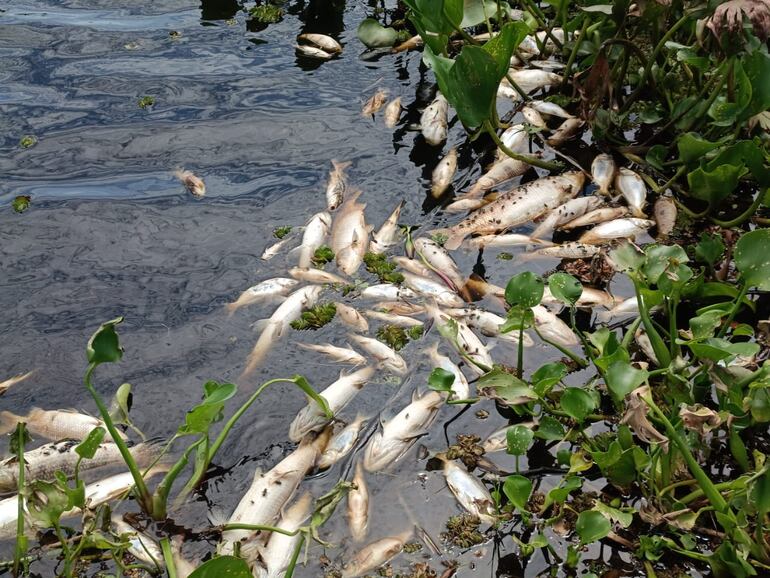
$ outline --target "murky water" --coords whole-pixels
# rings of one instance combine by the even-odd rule
[[[235,381],[257,336],[251,324],[271,313],[271,305],[248,307],[229,319],[222,306],[256,281],[284,274],[292,260],[284,254],[266,263],[258,259],[278,225],[300,226],[325,205],[323,186],[331,158],[353,161],[349,180],[364,191],[368,221],[378,226],[402,198],[406,202],[401,221],[431,227],[444,219],[426,199],[430,172],[442,154],[408,129],[432,94],[433,86],[416,52],[363,60],[354,27],[373,7],[339,2],[290,2],[283,21],[256,31],[235,2],[137,1],[122,9],[107,1],[0,2],[0,287],[0,378],[36,369],[33,377],[0,398],[0,408],[20,412],[35,406],[96,411],[82,384],[87,339],[100,323],[123,314],[120,334],[126,351],[123,363],[98,369],[98,389],[108,397],[122,381],[134,385],[133,420],[149,436],[170,437],[199,398],[205,380]],[[305,402],[299,391],[284,384],[266,392],[235,429],[215,463],[219,468],[194,503],[171,515],[193,535],[207,528],[207,510],[228,515],[251,480],[255,467],[267,469],[292,448],[286,437],[289,422]],[[372,477],[372,538],[398,532],[417,520],[436,541],[449,514],[460,513],[439,472],[429,472],[416,447],[391,471]],[[294,346],[294,341],[344,342],[344,328],[336,321],[318,332],[292,332],[250,381],[241,383],[237,400],[244,400],[262,380],[301,372],[319,389],[336,379],[339,368]],[[511,538],[433,557],[426,551],[400,559],[399,566],[428,558],[439,572],[441,559],[461,561],[457,575],[534,576],[546,571],[551,561],[536,557],[529,565],[519,560]],[[389,417],[407,402],[414,388],[423,388],[430,368],[422,350],[437,338],[435,332],[405,349],[411,373],[401,386],[383,376],[368,385],[342,416]],[[505,423],[489,401],[462,412],[460,407],[444,407],[435,428],[417,444],[438,452],[459,433],[489,434]],[[360,105],[379,86],[402,98],[407,111],[395,132],[360,114]],[[322,32],[336,36],[345,47],[342,57],[323,63],[298,58],[292,44],[301,32]],[[339,548],[312,547],[309,565],[294,575],[319,576],[316,560],[322,553],[339,562],[351,551],[341,511],[323,531]],[[460,187],[478,175],[483,143],[468,144],[459,124],[445,146],[460,145]],[[468,254],[461,264],[465,271],[484,271],[500,285],[519,267],[487,253],[483,262]],[[182,165],[205,179],[208,191],[204,200],[193,199],[170,173]],[[350,459],[302,485],[318,496],[349,470]],[[192,559],[210,554],[213,546],[202,539],[189,541],[184,552]],[[25,214],[14,214],[9,203],[21,194],[32,196],[32,206]],[[527,365],[533,368],[553,352],[537,346],[527,353]],[[17,144],[24,134],[36,135],[40,142],[26,151]],[[501,344],[495,352],[496,360],[513,359],[513,351]],[[137,103],[145,94],[155,97],[155,106],[142,110]],[[41,575],[52,575],[50,560],[35,567]],[[529,263],[528,269],[543,270],[554,264]],[[475,418],[477,408],[491,412],[487,420]],[[536,466],[551,465],[546,450]],[[0,553],[7,557],[12,544],[5,542]],[[618,554],[596,551],[605,561]],[[514,465],[503,457],[501,468]]]

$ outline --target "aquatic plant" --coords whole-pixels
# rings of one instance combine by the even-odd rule
[[[314,266],[318,268],[322,268],[328,263],[333,262],[335,255],[332,249],[326,245],[322,245],[316,249],[313,256],[311,260]]]
[[[336,305],[331,302],[317,304],[312,308],[302,312],[301,317],[290,323],[291,327],[296,330],[301,330],[318,329],[331,321],[336,314]]]
[[[403,275],[395,270],[397,266],[389,260],[385,254],[367,252],[364,256],[364,263],[368,271],[378,276],[381,283],[392,283],[396,284],[401,283],[404,279]]]
[[[151,96],[142,96],[138,102],[138,106],[143,109],[149,108],[155,105],[155,98]]]

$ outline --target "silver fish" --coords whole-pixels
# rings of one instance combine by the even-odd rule
[[[31,376],[35,371],[35,369],[24,374],[19,374],[0,382],[0,396],[4,394],[9,388],[25,380]]]
[[[597,320],[604,323],[616,317],[632,314],[638,314],[639,310],[637,298],[635,297],[631,297],[616,304],[613,308],[608,311],[602,311],[597,314]]]
[[[318,344],[296,343],[300,348],[321,353],[327,356],[336,363],[349,364],[355,366],[363,365],[367,362],[364,357],[354,350],[349,348],[338,347],[331,344]]]
[[[233,302],[225,305],[225,309],[230,317],[240,308],[271,299],[284,296],[298,285],[298,281],[293,279],[277,277],[263,281],[247,289]]]
[[[302,242],[299,249],[300,254],[298,264],[300,268],[307,268],[311,267],[313,258],[316,250],[324,243],[330,232],[332,221],[331,215],[328,212],[324,211],[313,215],[307,223],[303,235]]]
[[[391,301],[395,301],[403,299],[413,299],[417,297],[417,294],[409,288],[386,283],[369,286],[362,290],[360,294],[362,298],[377,299],[382,299]]]
[[[585,196],[569,200],[555,209],[544,218],[538,225],[532,233],[530,237],[538,238],[552,233],[555,228],[599,207],[603,202],[599,197],[593,196]]]
[[[476,308],[461,308],[459,309],[451,309],[446,312],[456,318],[464,320],[471,328],[476,329],[483,335],[518,344],[519,340],[518,330],[506,333],[501,333],[500,328],[505,323],[506,319],[491,312]],[[534,343],[528,333],[524,331],[523,338],[523,343],[525,347],[532,347]],[[501,293],[496,286],[490,284],[489,287],[493,290],[494,294],[504,298],[504,288]]]
[[[297,45],[296,44],[294,48],[305,56],[309,57],[324,60],[332,59],[335,55],[324,50],[313,46],[305,45]]]
[[[451,184],[457,169],[457,152],[455,148],[451,148],[447,154],[441,159],[432,172],[432,184],[431,193],[434,198],[439,198],[447,189]]]
[[[448,124],[448,102],[439,92],[433,102],[423,111],[421,118],[421,128],[422,134],[428,144],[436,146],[444,142],[447,138]]]
[[[298,40],[303,40],[312,44],[330,54],[337,54],[342,52],[342,46],[336,40],[329,36],[317,33],[306,33],[298,36]]]
[[[495,364],[486,346],[481,340],[470,328],[466,323],[461,320],[453,319],[454,323],[457,328],[458,338],[459,345],[468,356],[480,364],[490,368]],[[434,304],[427,304],[426,309],[428,313],[433,319],[437,327],[442,326],[450,321],[451,317],[445,314]],[[474,364],[469,364],[468,367],[473,371],[479,374],[484,372]]]
[[[535,127],[543,129],[547,129],[547,125],[545,121],[539,112],[535,109],[528,106],[522,108],[521,112],[527,122]]]
[[[529,141],[529,132],[523,124],[513,124],[500,135],[500,140],[505,147],[515,152],[524,152]],[[496,162],[510,157],[498,147],[496,154]]]
[[[605,291],[584,286],[580,296],[575,304],[577,307],[590,308],[597,307],[612,308],[618,301],[617,299]],[[563,305],[563,303],[552,295],[550,288],[545,286],[541,303],[547,305]]]
[[[400,268],[420,276],[436,280],[439,279],[433,270],[427,266],[418,258],[411,259],[406,256],[394,256],[391,260]]]
[[[108,443],[112,441],[102,420],[91,416],[79,413],[73,410],[45,410],[38,408],[34,408],[25,416],[17,415],[8,411],[0,411],[0,434],[10,432],[15,429],[19,422],[25,422],[27,430],[34,436],[38,436],[55,441],[66,439],[85,440],[92,431],[100,426],[106,433],[104,441]],[[127,439],[123,432],[118,432],[122,439]]]
[[[536,90],[562,83],[563,77],[555,73],[538,69],[510,69],[509,74],[518,87],[528,94]],[[511,98],[517,101],[521,100],[521,96],[515,88],[510,83],[506,77],[501,82],[497,95],[504,98]]]
[[[621,193],[628,204],[634,217],[641,218],[645,218],[644,208],[646,204],[647,189],[644,180],[635,172],[623,167],[624,168],[620,168],[615,178],[615,188]]]
[[[266,261],[270,260],[280,253],[284,249],[294,242],[294,235],[289,235],[267,247],[263,252],[260,258]]]
[[[580,243],[589,244],[601,244],[614,239],[633,238],[645,232],[650,228],[655,225],[655,222],[650,220],[637,218],[623,218],[602,223],[593,228],[582,235],[579,240]]]
[[[363,466],[367,471],[374,472],[384,469],[402,457],[412,446],[420,436],[424,435],[428,427],[432,424],[444,402],[444,397],[437,392],[431,391],[420,397],[414,392],[411,402],[390,420],[384,424],[369,440],[364,453]]]
[[[159,570],[165,569],[164,557],[159,545],[152,538],[137,530],[132,526],[123,520],[123,518],[114,513],[111,518],[111,524],[116,534],[122,537],[129,543],[128,552],[137,559],[146,564]]]
[[[415,292],[424,296],[434,298],[441,305],[452,307],[459,307],[464,304],[464,300],[451,290],[447,288],[446,284],[424,277],[413,274],[409,272],[403,272],[404,284]]]
[[[531,100],[526,105],[542,114],[564,118],[571,118],[574,116],[558,105],[551,102],[539,100]]]
[[[628,207],[606,207],[596,209],[587,213],[586,214],[560,226],[557,228],[564,230],[568,230],[580,227],[583,227],[608,221],[623,217],[629,213]]]
[[[503,234],[501,235],[484,235],[468,239],[464,241],[463,246],[472,249],[482,249],[488,247],[508,247],[537,244],[550,244],[550,242],[546,242],[539,239],[534,239],[528,235],[520,234]]]
[[[416,35],[399,44],[393,48],[393,52],[396,53],[406,51],[415,50],[423,46],[424,42],[420,35]]]
[[[407,374],[408,368],[404,359],[389,346],[376,339],[353,334],[349,334],[349,338],[356,343],[378,362],[378,366],[389,371],[395,375],[402,377]]]
[[[412,532],[410,531],[397,536],[392,536],[380,539],[366,546],[355,555],[342,569],[341,578],[356,578],[364,575],[378,568],[386,563],[402,551],[406,542],[411,536]]]
[[[617,173],[617,166],[613,157],[605,152],[596,156],[593,161],[591,167],[591,173],[593,181],[597,184],[600,193],[607,195]]]
[[[470,387],[466,378],[458,366],[449,358],[439,353],[438,348],[438,343],[434,343],[428,350],[429,359],[434,367],[443,369],[454,375],[454,381],[451,386],[452,390],[452,399],[459,400],[466,400],[470,398]]]
[[[333,211],[343,203],[347,186],[347,176],[345,171],[351,166],[352,162],[348,161],[342,162],[331,159],[332,169],[329,174],[329,178],[326,190],[327,207],[329,211]]]
[[[350,423],[341,430],[333,435],[322,455],[318,458],[317,467],[320,469],[327,469],[332,466],[347,455],[353,448],[358,440],[361,430],[366,424],[366,418],[359,414],[354,421]]]
[[[398,221],[405,202],[401,201],[393,211],[377,232],[373,234],[369,249],[372,253],[384,253],[392,246],[396,244],[399,234]]]
[[[376,93],[367,100],[362,109],[362,116],[367,117],[372,116],[382,108],[387,101],[388,91],[384,89],[379,89]]]
[[[565,120],[551,135],[547,140],[548,144],[553,147],[558,147],[571,138],[575,137],[584,124],[583,120],[576,117],[572,117]]]
[[[174,172],[174,174],[184,185],[193,196],[197,198],[202,198],[206,193],[206,187],[204,181],[189,170],[179,169]]]
[[[518,256],[519,260],[524,261],[533,260],[541,258],[580,259],[588,258],[601,253],[601,248],[595,245],[587,244],[580,241],[575,242],[570,242],[543,248]]]
[[[359,460],[356,464],[355,473],[352,481],[356,488],[349,491],[347,498],[347,513],[349,530],[354,541],[359,542],[365,538],[368,530],[369,516],[369,493],[365,478],[364,471],[361,463]]]
[[[677,207],[672,198],[665,196],[660,196],[655,202],[653,209],[654,218],[657,225],[658,238],[664,238],[668,237],[675,227],[677,219]]]
[[[464,194],[459,199],[452,202],[443,209],[445,213],[465,213],[479,209],[493,200],[493,194],[483,198],[466,198]]]
[[[506,156],[494,162],[484,174],[478,179],[467,193],[459,197],[453,204],[461,200],[476,199],[480,198],[483,194],[496,186],[514,178],[522,175],[528,171],[531,166],[526,162],[514,159]]]
[[[389,102],[385,108],[383,116],[385,125],[386,127],[391,128],[395,127],[401,115],[402,106],[401,103],[401,97],[398,97]]]
[[[443,472],[446,479],[447,485],[456,498],[458,502],[466,511],[487,523],[494,524],[496,520],[495,513],[495,503],[489,491],[484,484],[464,468],[458,465],[453,461],[444,459]]]
[[[354,275],[363,261],[364,254],[368,251],[369,239],[369,230],[366,225],[364,211],[366,205],[356,202],[361,192],[356,192],[343,204],[332,228],[331,243],[331,248],[335,252],[337,265],[346,275]]]
[[[448,278],[452,283],[457,291],[461,291],[465,283],[465,278],[454,260],[444,248],[431,239],[423,237],[414,240],[414,244],[416,249],[419,253],[427,262],[433,270],[441,273],[442,278]]]
[[[399,315],[419,315],[425,312],[425,308],[423,304],[412,303],[405,301],[382,301],[377,303],[373,306],[376,310]]]
[[[490,434],[481,444],[486,453],[493,453],[498,451],[507,450],[507,432],[511,425],[507,425]]]
[[[291,276],[296,279],[302,281],[315,284],[345,285],[349,284],[347,280],[340,276],[320,269],[295,267],[288,271]]]
[[[422,321],[409,316],[399,315],[387,312],[370,310],[368,310],[363,313],[369,318],[386,323],[390,325],[406,328],[418,327],[423,325]]]
[[[297,545],[302,536],[298,533],[292,536],[287,535],[276,532],[272,532],[265,547],[260,550],[260,557],[265,568],[261,568],[255,574],[260,578],[282,578],[285,574]],[[306,492],[289,507],[283,513],[278,527],[289,532],[293,532],[300,528],[310,514],[313,502],[310,493]]]
[[[368,381],[374,373],[374,367],[365,367],[347,375],[341,373],[338,379],[318,394],[326,401],[333,415],[335,415],[344,409],[355,397]],[[333,419],[327,417],[316,402],[308,398],[308,403],[298,414],[290,425],[289,434],[289,439],[296,443],[303,439],[308,433],[321,431]]]
[[[572,329],[557,316],[541,305],[538,305],[532,308],[534,316],[535,325],[540,333],[545,337],[563,346],[570,346],[579,344],[579,339]]]
[[[341,302],[334,302],[337,309],[336,314],[344,324],[356,331],[362,332],[366,332],[369,330],[369,326],[368,322],[358,310]]]
[[[581,190],[584,180],[583,173],[575,171],[556,176],[544,177],[513,189],[499,196],[495,201],[473,213],[463,221],[449,229],[449,236],[444,246],[449,250],[457,249],[465,237],[473,233],[489,233],[523,224],[558,206],[576,195]]]

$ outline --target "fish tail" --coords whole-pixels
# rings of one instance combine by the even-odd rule
[[[9,411],[0,411],[0,435],[6,434],[12,432],[16,427],[19,422],[25,421],[23,417],[15,414]]]
[[[264,360],[271,348],[274,342],[280,335],[280,328],[278,324],[273,323],[269,323],[267,327],[264,329],[251,352],[247,358],[246,365],[240,377],[242,379],[250,376],[253,372]]]
[[[239,305],[235,302],[231,302],[233,303],[228,303],[224,305],[224,308],[227,313],[228,318],[232,317],[239,307]]]
[[[336,159],[332,159],[331,162],[332,165],[335,170],[340,172],[345,170],[352,165],[352,161],[337,161]]]

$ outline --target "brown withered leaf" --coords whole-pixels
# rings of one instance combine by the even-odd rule
[[[685,427],[690,430],[695,431],[701,436],[710,431],[720,426],[722,422],[722,420],[718,413],[700,404],[689,406],[682,404],[679,413]]]
[[[657,431],[647,417],[649,408],[644,398],[652,399],[649,385],[644,385],[630,392],[626,397],[626,411],[619,423],[628,425],[639,439],[649,444],[659,444],[662,448],[664,452],[668,453],[669,440],[666,436]]]

